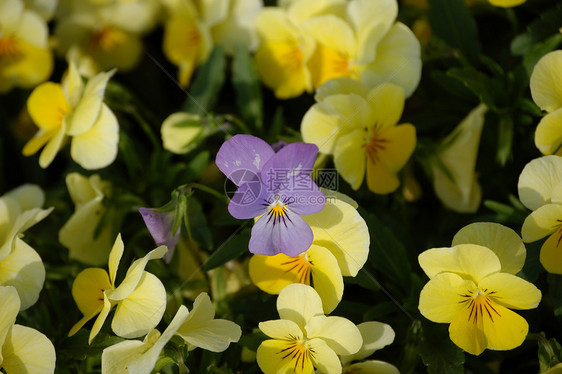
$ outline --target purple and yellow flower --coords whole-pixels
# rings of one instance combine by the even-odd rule
[[[283,253],[289,256],[296,256],[309,248],[312,243],[313,236],[311,228],[301,216],[320,212],[324,206],[326,198],[309,175],[315,162],[318,149],[314,144],[293,143],[286,146],[276,153],[265,141],[250,135],[236,135],[222,145],[217,155],[216,163],[219,168],[238,188],[232,197],[228,209],[232,216],[239,219],[259,218],[253,227],[248,249],[255,254],[273,255]]]

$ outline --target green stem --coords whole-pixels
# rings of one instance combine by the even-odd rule
[[[192,188],[200,190],[206,192],[223,201],[228,204],[229,200],[228,197],[220,193],[215,190],[204,185],[199,183],[191,183],[187,185],[187,188]]]
[[[234,124],[241,129],[244,133],[248,134],[252,133],[245,123],[238,118],[233,115],[229,114],[223,116],[224,120],[228,122],[230,122]]]
[[[152,130],[150,125],[148,123],[140,114],[135,107],[129,106],[125,109],[139,124],[144,132],[147,136],[151,142],[155,150],[161,150],[161,143]]]

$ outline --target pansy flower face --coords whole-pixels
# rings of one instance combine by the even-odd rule
[[[312,243],[312,230],[301,216],[320,212],[324,206],[326,198],[309,175],[315,162],[318,149],[314,144],[293,143],[283,147],[277,154],[265,141],[250,135],[236,135],[222,145],[217,155],[216,163],[219,168],[238,188],[231,198],[228,210],[235,218],[244,219],[259,217],[252,230],[252,234],[249,244],[249,251],[255,254],[274,255],[282,252],[289,256],[295,256],[307,250]]]

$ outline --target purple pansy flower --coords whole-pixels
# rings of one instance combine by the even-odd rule
[[[231,199],[228,209],[232,216],[239,219],[259,218],[253,227],[249,244],[249,251],[255,254],[272,255],[283,253],[289,256],[296,256],[308,249],[312,243],[313,235],[310,227],[301,216],[316,213],[324,209],[325,197],[310,176],[317,155],[318,149],[316,145],[301,143],[292,143],[285,146],[275,153],[271,146],[259,138],[249,135],[235,135],[223,144],[217,153],[216,162],[219,169],[238,187]]]
[[[158,246],[165,245],[168,247],[168,251],[163,258],[168,264],[170,262],[174,252],[175,247],[179,241],[180,229],[178,228],[176,233],[172,235],[172,227],[175,215],[175,211],[164,212],[160,212],[154,209],[141,207],[139,211],[151,235]]]

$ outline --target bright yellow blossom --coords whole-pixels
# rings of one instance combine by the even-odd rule
[[[119,234],[109,255],[108,272],[100,268],[88,268],[79,273],[74,281],[72,288],[72,295],[84,317],[72,327],[69,336],[74,334],[91,319],[97,316],[89,336],[90,344],[102,327],[112,308],[116,305],[116,309],[111,326],[116,335],[126,338],[136,338],[144,335],[159,323],[165,310],[166,302],[166,291],[160,280],[152,274],[143,270],[149,260],[162,258],[167,250],[166,246],[161,246],[151,251],[142,258],[138,259],[131,264],[122,282],[116,286],[116,277],[119,263],[124,250],[124,246]]]
[[[344,285],[342,276],[355,276],[367,260],[369,248],[369,235],[367,225],[353,206],[337,198],[329,198],[322,211],[303,217],[310,226],[313,232],[313,243],[307,251],[296,257],[290,257],[284,254],[278,254],[274,256],[255,255],[250,259],[249,268],[249,274],[252,282],[264,291],[273,294],[277,294],[289,284],[300,283],[313,286],[322,299],[324,313],[329,313],[336,308],[342,297]]]
[[[54,346],[48,338],[37,330],[14,323],[18,313],[21,308],[18,293],[14,287],[8,286],[6,287],[0,286],[0,299],[2,302],[2,311],[0,314],[0,369],[9,374],[27,373],[40,374],[49,374],[54,373],[56,356]]]
[[[505,8],[518,6],[519,5],[523,4],[526,0],[489,0],[489,1],[492,5]]]
[[[333,154],[335,165],[340,174],[355,190],[360,187],[366,175],[368,188],[374,193],[385,194],[395,191],[400,183],[397,174],[404,166],[413,152],[416,144],[416,128],[410,124],[396,125],[402,114],[404,103],[404,90],[399,86],[389,83],[382,84],[365,94],[366,89],[349,80],[340,79],[327,84],[331,87],[321,91],[320,102],[312,106],[303,118],[301,125],[303,141],[317,145],[322,153]],[[334,94],[339,91],[344,94]]]
[[[331,316],[327,318],[323,312],[321,299],[312,287],[301,284],[291,284],[284,288],[280,293],[277,300],[277,308],[281,319],[259,322],[259,329],[271,338],[262,342],[257,351],[257,362],[262,371],[266,374],[283,373],[301,373],[310,374],[314,373],[314,367],[324,374],[342,374],[342,366],[338,355],[350,355],[356,353],[362,347],[362,338],[359,329],[350,321],[342,317]]]
[[[14,286],[19,296],[18,303],[22,310],[27,309],[37,301],[45,279],[45,270],[42,260],[35,250],[22,240],[24,231],[43,219],[51,212],[53,208],[47,209],[41,209],[44,202],[44,193],[37,185],[23,185],[7,193],[0,198],[0,215],[2,219],[0,226],[0,286]]]
[[[524,262],[524,245],[514,231],[498,224],[478,223],[464,228],[456,235],[451,248],[435,248],[424,251],[418,258],[421,267],[430,279],[420,293],[419,310],[429,320],[439,323],[450,323],[449,334],[452,341],[468,353],[478,355],[486,349],[501,350],[510,350],[522,344],[528,332],[528,325],[526,320],[509,309],[528,309],[535,308],[541,300],[541,292],[532,284],[514,275],[521,270]]]
[[[34,154],[44,147],[39,158],[39,163],[42,168],[48,167],[62,146],[67,137],[71,136],[71,157],[81,166],[86,169],[97,169],[105,167],[112,163],[117,156],[118,136],[118,121],[107,105],[103,103],[104,92],[108,81],[115,72],[101,73],[90,79],[85,86],[75,66],[71,63],[66,75],[60,84],[49,82],[43,83],[32,92],[27,103],[29,114],[39,129],[35,136],[27,142],[22,151],[26,157]]]
[[[533,242],[548,237],[541,247],[540,258],[541,263],[546,270],[551,273],[562,274],[562,248],[561,244],[562,228],[561,222],[562,218],[562,157],[551,155],[533,160],[526,165],[520,176],[518,185],[519,197],[522,203],[528,208],[534,211],[525,219],[521,231],[524,242]]]
[[[23,0],[0,0],[0,92],[5,92],[16,86],[26,88],[31,88],[48,78],[53,68],[53,57],[48,44],[48,28],[46,22],[35,12],[26,8]]]

